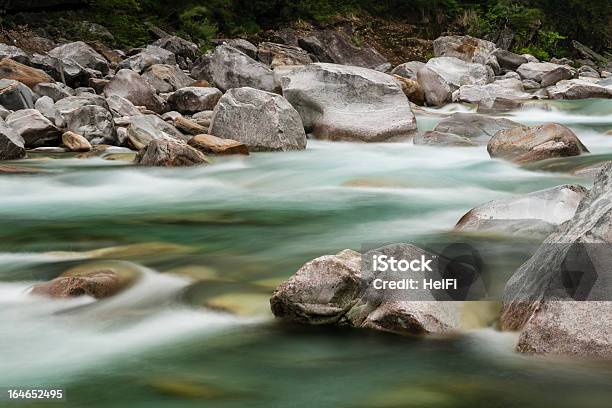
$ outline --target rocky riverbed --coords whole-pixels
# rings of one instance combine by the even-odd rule
[[[526,406],[573,406],[576,400],[603,407],[609,399],[609,364],[595,361],[612,357],[609,271],[603,267],[595,283],[594,297],[575,302],[548,296],[547,290],[563,277],[555,260],[564,259],[569,249],[557,243],[610,244],[610,183],[612,152],[612,79],[605,63],[577,66],[574,61],[537,61],[533,56],[513,54],[479,38],[452,36],[434,40],[435,56],[426,62],[409,61],[394,68],[367,45],[346,55],[319,38],[300,39],[296,44],[252,43],[237,39],[222,41],[204,56],[195,45],[177,37],[166,37],[142,49],[116,50],[82,42],[59,44],[42,55],[4,44],[0,46],[0,242],[0,323],[13,328],[0,342],[0,367],[11,386],[36,382],[63,384],[74,394],[71,404],[100,404],[113,393],[105,390],[98,403],[87,393],[96,383],[121,384],[126,370],[139,378],[125,395],[133,403],[149,401],[156,397],[212,399],[220,406],[232,406],[247,398],[257,406],[312,406],[308,388],[325,382],[336,394],[315,397],[321,406],[376,405],[381,402],[458,406],[452,395],[462,390],[440,387],[440,383],[460,375],[481,388],[466,393],[475,405],[492,398],[516,403],[516,395],[499,391],[506,377],[529,372],[523,383]],[[362,271],[361,252],[367,243],[381,243],[379,251],[419,252],[431,242],[470,242],[492,264],[491,285],[500,297],[486,302],[408,302],[366,296],[372,277]],[[419,381],[411,374],[389,383],[407,363],[420,370]],[[517,352],[548,355],[547,360],[526,359]],[[358,386],[344,393],[339,378]],[[193,362],[203,359],[211,364],[205,369]],[[421,384],[411,392],[404,382]],[[300,370],[307,374],[307,383],[297,377]],[[149,370],[136,367],[146,359]]]

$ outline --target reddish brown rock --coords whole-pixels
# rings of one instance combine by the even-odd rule
[[[42,70],[36,69],[12,60],[8,58],[6,58],[0,61],[0,79],[10,79],[18,81],[26,85],[31,88],[40,83],[54,82],[53,78],[52,78]]]
[[[225,139],[207,134],[202,134],[194,136],[187,144],[206,154],[227,155],[237,154],[248,155],[250,154],[246,145],[240,142],[230,139]]]

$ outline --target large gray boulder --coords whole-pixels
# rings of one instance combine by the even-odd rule
[[[60,82],[49,82],[45,83],[39,83],[33,87],[33,91],[40,96],[47,96],[51,98],[55,103],[59,100],[70,96],[74,96],[74,90],[66,85]]]
[[[193,84],[195,81],[182,71],[178,66],[174,65],[155,64],[150,67],[140,76],[159,93],[166,93],[173,92],[181,88],[187,87]]]
[[[118,95],[112,95],[106,98],[109,109],[113,116],[117,118],[133,116],[140,115],[141,113],[130,101]]]
[[[75,114],[76,111],[85,106],[92,105],[104,108],[108,110],[108,105],[106,101],[102,96],[87,94],[86,95],[76,96],[71,96],[60,100],[55,103],[53,108],[54,112],[54,118],[53,122],[60,128],[65,128],[68,122],[72,120],[71,116]]]
[[[504,235],[518,235],[544,239],[559,225],[572,218],[580,202],[588,192],[584,187],[577,185],[563,185],[506,199],[495,200],[472,209],[461,218],[455,227],[456,231],[499,234]]]
[[[532,257],[519,268],[508,282],[504,292],[504,304],[500,322],[503,330],[523,330],[517,349],[522,352],[575,355],[604,358],[612,358],[612,315],[609,310],[612,297],[612,274],[610,269],[612,234],[612,165],[608,164],[602,170],[592,188],[581,202],[573,218],[563,224],[549,236]]]
[[[306,136],[300,116],[287,100],[281,96],[252,88],[233,88],[225,93],[215,107],[209,130],[210,134],[218,137],[236,140],[245,144],[251,151],[296,150],[304,149],[306,145]]]
[[[73,87],[87,86],[90,78],[95,77],[94,73],[100,71],[93,71],[82,66],[72,59],[71,58],[63,59],[58,58],[45,54],[34,54],[31,59],[31,65],[46,72],[57,81],[61,82]]]
[[[492,42],[468,36],[442,36],[433,41],[433,45],[435,57],[452,57],[457,58],[469,63],[476,63],[484,65],[488,63],[491,59],[492,55],[498,47]]]
[[[541,84],[542,79],[545,75],[554,71],[563,66],[557,64],[546,62],[529,62],[524,64],[523,64],[516,69],[516,72],[520,75],[522,79],[527,79],[535,81]]]
[[[541,86],[544,87],[552,86],[553,85],[560,81],[565,80],[571,79],[575,74],[575,70],[574,70],[568,66],[561,66],[551,71],[547,72],[542,76],[541,81]]]
[[[125,98],[137,106],[145,106],[146,108],[158,113],[165,111],[165,102],[156,93],[153,87],[143,80],[139,74],[129,69],[121,69],[104,88],[104,95],[108,97],[115,95]]]
[[[4,120],[0,118],[0,160],[14,160],[24,158],[26,154],[25,146],[25,142],[23,139],[12,127],[8,126]]]
[[[314,55],[318,61],[346,65],[355,66],[385,71],[391,67],[386,58],[381,55],[377,50],[367,44],[357,46],[348,35],[342,32],[330,29],[316,31],[307,36],[300,36],[297,40],[299,47]]]
[[[191,42],[176,36],[166,36],[154,42],[152,45],[162,48],[174,54],[178,64],[181,69],[190,69],[192,64],[200,54],[198,46]]]
[[[34,105],[34,96],[31,90],[25,85],[18,81],[9,79],[0,79],[0,105],[10,110],[31,109]]]
[[[417,80],[417,74],[419,70],[425,66],[425,62],[415,61],[411,61],[398,65],[389,73],[413,80]]]
[[[520,125],[517,123],[505,118],[496,118],[486,115],[471,113],[458,112],[454,113],[443,119],[435,126],[434,131],[448,133],[452,133],[469,139],[479,145],[486,145],[495,134],[501,130],[513,128]]]
[[[499,131],[488,143],[487,150],[492,158],[501,158],[522,164],[551,158],[576,156],[589,151],[570,129],[562,125],[554,123],[549,123],[530,127],[521,125],[513,128]]]
[[[513,53],[507,50],[497,49],[493,54],[496,58],[501,68],[509,70],[514,71],[520,66],[527,63],[529,61],[524,56]]]
[[[572,79],[558,82],[556,85],[549,87],[546,90],[550,99],[557,99],[572,100],[594,98],[612,98],[612,87],[608,86],[603,86],[595,82],[588,81],[583,79]]]
[[[418,81],[425,93],[426,102],[430,105],[439,106],[451,101],[453,92],[465,85],[484,85],[493,81],[493,74],[483,65],[475,63],[469,63],[454,57],[440,57],[430,59],[424,67],[419,70],[417,75]]]
[[[38,111],[35,109],[25,109],[14,112],[7,116],[6,123],[18,133],[22,137],[25,142],[25,146],[29,148],[33,148],[45,146],[58,146],[61,134],[59,129]]]
[[[405,139],[411,137],[416,132],[416,121],[406,97],[398,83],[389,75],[371,69],[323,63],[315,63],[290,72],[282,80],[283,94],[299,113],[306,130],[318,139],[370,142],[376,142]]]
[[[275,90],[273,71],[265,65],[253,59],[241,51],[226,44],[223,44],[216,47],[212,53],[201,58],[199,65],[195,66],[192,72],[192,76],[197,79],[205,79],[211,81],[214,86],[224,91],[234,88],[246,87],[250,87],[270,92]]]
[[[66,123],[65,129],[71,131],[84,137],[92,144],[117,144],[117,140],[113,117],[110,111],[105,107],[93,105],[84,105],[71,112]]]
[[[108,73],[109,69],[108,61],[91,47],[82,41],[78,41],[61,45],[48,52],[48,55],[63,61],[71,60],[83,67],[99,71],[104,75]]]
[[[168,103],[171,109],[183,113],[195,113],[209,110],[213,110],[222,95],[221,91],[219,89],[211,87],[186,87],[178,90],[171,94],[168,99]]]
[[[422,293],[414,299],[398,296],[391,290],[376,290],[372,284],[376,278],[384,278],[386,274],[373,270],[363,259],[360,253],[347,249],[336,254],[319,257],[305,264],[290,278],[278,287],[270,300],[272,312],[278,318],[288,321],[314,325],[346,325],[404,334],[447,333],[459,329],[462,313],[462,302],[436,301],[430,293]],[[364,259],[371,258],[370,254],[392,255],[399,259],[417,259],[424,255],[432,255],[419,248],[409,244],[394,244],[367,253]]]
[[[159,64],[170,65],[177,65],[175,55],[171,52],[158,46],[150,45],[135,55],[131,56],[124,60],[118,65],[117,69],[121,70],[124,69],[129,69],[140,74],[153,65]]]
[[[295,46],[266,42],[261,42],[258,47],[258,59],[272,68],[279,66],[306,65],[313,62],[311,58],[307,52],[300,48]]]
[[[525,92],[522,81],[518,79],[510,78],[495,81],[489,84],[483,85],[465,85],[460,87],[453,95],[453,102],[464,102],[478,104],[485,107],[492,107],[497,99],[523,100],[530,99],[531,95]]]
[[[190,138],[185,136],[173,126],[169,124],[158,116],[154,115],[139,115],[130,117],[130,123],[127,129],[127,139],[130,146],[137,150],[140,150],[149,144],[152,140],[167,139],[181,140],[187,142]]]
[[[155,139],[151,141],[139,151],[135,158],[134,163],[143,166],[172,167],[183,167],[207,164],[208,162],[204,154],[188,145],[183,141],[172,139],[163,138],[161,139]]]

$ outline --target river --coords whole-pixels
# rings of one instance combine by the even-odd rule
[[[70,407],[413,407],[544,407],[608,407],[612,396],[612,363],[522,356],[512,352],[517,336],[486,326],[452,337],[414,338],[357,330],[291,326],[274,321],[267,302],[275,287],[311,258],[374,242],[414,242],[453,239],[452,227],[466,211],[487,201],[567,183],[592,184],[588,177],[523,168],[489,157],[485,147],[438,148],[414,146],[410,143],[378,144],[335,143],[309,140],[306,151],[217,158],[209,167],[166,169],[133,167],[120,155],[111,160],[38,154],[12,165],[39,169],[40,173],[0,176],[0,387],[27,388],[66,388],[66,400],[58,405]],[[597,159],[612,153],[612,101],[595,100],[538,104],[505,115],[526,125],[553,121],[570,126]],[[54,278],[67,269],[110,264],[141,277],[135,285],[111,299],[96,302],[91,299],[52,300],[27,295],[27,288],[34,282]],[[528,252],[517,252],[513,239],[486,239],[495,258],[509,261],[496,274],[499,287]],[[440,110],[429,109],[416,115],[420,129],[431,129],[445,112],[470,110],[468,106],[452,105]],[[562,168],[571,168],[578,160],[561,160]]]

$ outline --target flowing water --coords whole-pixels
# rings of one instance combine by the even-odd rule
[[[414,242],[458,239],[451,228],[467,210],[486,201],[567,183],[592,184],[590,177],[524,168],[489,158],[485,148],[436,148],[399,144],[357,144],[310,141],[305,152],[260,153],[245,157],[216,158],[214,165],[203,168],[156,169],[131,167],[128,161],[39,156],[13,164],[38,169],[39,173],[0,176],[0,387],[29,388],[43,387],[66,388],[67,399],[57,405],[73,407],[246,407],[439,407],[510,406],[608,407],[612,396],[612,363],[526,357],[513,353],[516,334],[500,333],[491,327],[472,330],[460,336],[421,339],[356,330],[293,326],[273,321],[267,301],[276,286],[309,259],[372,242]],[[612,101],[541,103],[507,115],[514,120],[529,124],[555,121],[571,127],[593,154],[587,158],[561,160],[546,165],[568,170],[612,156]],[[53,300],[28,295],[27,289],[34,282],[52,279],[68,269],[109,265],[138,277],[135,285],[111,299],[96,302],[91,299]],[[503,260],[495,273],[499,287],[537,244],[496,237],[472,238],[485,246],[490,259]],[[423,110],[417,117],[420,128],[429,129],[446,113],[471,108],[454,104],[441,110]]]

